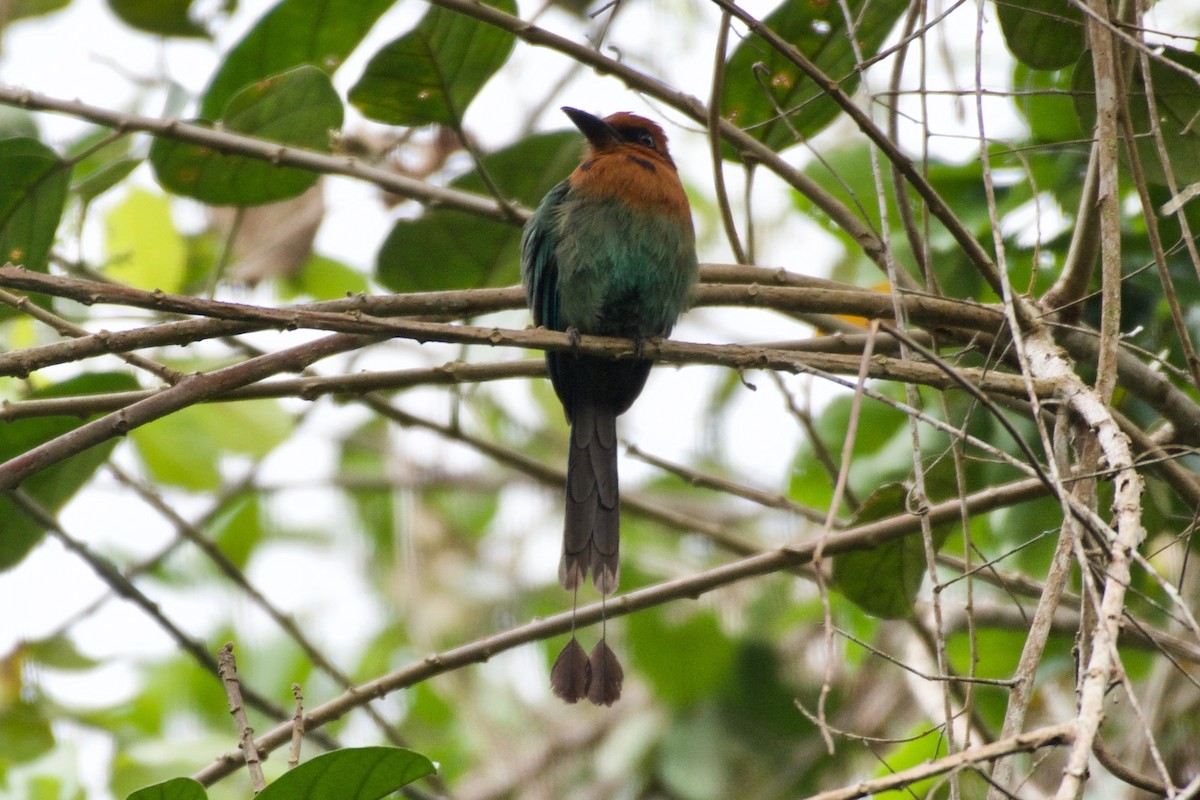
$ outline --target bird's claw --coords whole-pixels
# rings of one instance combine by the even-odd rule
[[[567,334],[570,344],[573,349],[578,349],[581,342],[581,335],[579,330],[574,326],[569,326],[565,332]]]

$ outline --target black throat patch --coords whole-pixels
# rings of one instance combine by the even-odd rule
[[[656,166],[650,161],[633,155],[626,155],[626,158],[640,167],[651,173],[656,173]]]

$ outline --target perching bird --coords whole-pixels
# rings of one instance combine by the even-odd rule
[[[623,111],[602,119],[568,106],[562,109],[588,140],[587,151],[579,168],[547,194],[524,229],[520,267],[535,325],[570,333],[624,337],[639,342],[668,335],[686,305],[698,275],[694,230],[689,205],[661,128],[650,120]],[[614,359],[563,352],[546,353],[549,375],[571,427],[566,488],[566,508],[559,578],[565,589],[576,590],[591,572],[594,585],[605,597],[616,589],[619,579],[619,507],[616,418],[628,409],[643,389],[652,363],[642,359]],[[551,675],[556,693],[573,703],[586,693],[593,702],[609,704],[619,696],[620,668],[602,640],[588,665],[574,637],[555,668],[573,675]],[[609,684],[613,667],[618,672],[614,692]]]

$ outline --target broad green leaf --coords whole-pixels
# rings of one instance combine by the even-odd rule
[[[388,44],[371,58],[362,76],[349,93],[349,101],[369,118],[392,125],[414,126],[438,124],[459,128],[467,106],[486,82],[505,62],[513,50],[515,38],[512,34],[473,18],[436,6],[430,6],[415,29]],[[490,0],[488,4],[510,14],[516,14],[515,0]]]
[[[841,109],[793,64],[758,35],[751,34],[741,41],[727,62],[725,87],[720,105],[721,115],[776,152],[813,136],[836,118]],[[808,58],[847,93],[853,93],[860,80],[842,3],[807,0],[785,0],[763,22]],[[865,58],[873,57],[909,4],[904,0],[848,0],[849,15],[858,22],[854,35]],[[787,120],[779,119],[780,109],[787,115]],[[730,149],[726,157],[735,156]]]
[[[415,219],[398,221],[385,239],[377,257],[376,277],[387,288],[395,292],[421,291],[507,285],[519,280],[518,254],[521,231],[516,226],[452,210],[432,210]],[[482,159],[483,164],[505,197],[533,207],[557,183],[568,175],[577,163],[580,150],[580,136],[566,131],[531,136]],[[481,193],[485,191],[484,182],[476,170],[451,181],[452,188]]]
[[[57,634],[48,638],[26,642],[22,645],[29,662],[59,670],[69,671],[90,669],[101,663],[96,660],[81,653],[71,639],[63,634]]]
[[[881,758],[885,763],[876,768],[876,775],[883,776],[923,764],[946,755],[945,738],[937,729],[922,736],[897,744]],[[882,792],[871,796],[877,800],[884,798],[888,800],[909,800],[913,797],[927,797],[935,784],[942,780],[942,776],[935,776],[908,786],[904,789]]]
[[[946,648],[951,667],[957,674],[971,674],[977,677],[1000,680],[1011,679],[1018,665],[1027,635],[1026,630],[999,629],[981,624],[976,627],[973,637],[964,631],[947,635]],[[1046,642],[1046,650],[1039,668],[1039,685],[1045,685],[1046,669],[1064,668],[1069,671],[1074,667],[1073,647],[1075,643],[1073,636],[1052,633]],[[1002,724],[1009,694],[1004,687],[980,685],[975,688],[976,703],[983,720],[998,728]]]
[[[256,547],[265,538],[260,515],[260,508],[257,495],[253,493],[246,493],[231,499],[210,520],[205,533],[229,560],[240,568],[244,569]]]
[[[515,239],[510,226],[460,211],[434,210],[416,219],[397,221],[381,246],[377,259],[377,280],[392,292],[407,292],[473,288],[512,283],[515,273],[512,269],[501,271],[501,264],[516,264],[519,233]]]
[[[5,765],[31,761],[54,748],[55,739],[48,719],[44,716],[42,708],[34,703],[19,701],[0,708],[0,771]]]
[[[1040,142],[1076,142],[1083,136],[1071,99],[1072,69],[1050,71],[1033,69],[1019,62],[1014,65],[1013,84],[1015,105],[1029,127],[1034,139]]]
[[[76,183],[73,189],[84,203],[88,203],[118,184],[143,163],[141,158],[120,158],[97,169],[85,178]]]
[[[24,138],[37,139],[39,135],[37,123],[32,113],[18,107],[0,105],[0,139],[7,139],[20,137]]]
[[[365,423],[344,438],[339,457],[338,478],[348,486],[347,495],[353,506],[361,528],[373,550],[372,564],[382,570],[391,569],[396,557],[395,538],[395,500],[389,487],[388,430],[385,420],[377,418]]]
[[[127,800],[204,800],[208,797],[203,785],[193,779],[185,777],[178,777],[141,789],[129,795]]]
[[[787,741],[804,735],[812,726],[802,715],[798,714],[794,705],[796,690],[781,680],[781,659],[770,640],[738,640],[734,666],[719,694],[722,712],[739,738],[757,748],[787,747]],[[786,606],[791,604],[777,595],[771,595],[770,599],[761,604],[764,609],[781,602]],[[777,606],[767,613],[779,613]]]
[[[71,142],[66,150],[67,155],[75,160],[74,175],[76,179],[83,177],[114,158],[128,154],[133,142],[133,137],[127,134],[115,135],[111,129],[100,127],[93,127],[86,130]]]
[[[433,765],[425,756],[405,749],[389,747],[346,748],[322,754],[286,772],[256,796],[261,800],[376,800],[436,771]]]
[[[1156,58],[1151,60],[1151,76],[1158,120],[1174,177],[1180,187],[1200,180],[1200,128],[1195,124],[1200,115],[1200,87],[1190,76],[1160,62],[1165,60],[1179,65],[1189,71],[1200,71],[1200,54],[1163,46]],[[1146,87],[1140,69],[1136,69],[1130,83],[1128,108],[1137,143],[1137,150],[1147,181],[1166,185],[1165,174],[1157,153],[1157,146],[1151,133],[1148,109],[1145,99]],[[1088,50],[1080,58],[1075,68],[1073,84],[1075,105],[1082,129],[1090,135],[1096,123],[1095,83],[1091,54]]]
[[[1084,50],[1086,33],[1082,11],[1067,0],[998,0],[995,4],[1001,28],[1008,48],[1021,63],[1038,70],[1055,70],[1074,64]]]
[[[736,648],[722,630],[716,616],[709,612],[691,614],[681,622],[673,624],[664,618],[665,612],[656,610],[630,617],[627,638],[633,663],[640,675],[653,685],[655,697],[677,708],[689,707],[714,694],[714,690],[728,681],[735,665]]]
[[[868,614],[887,619],[905,618],[911,614],[913,604],[927,572],[924,542],[919,532],[882,543],[866,550],[837,554],[833,560],[833,575],[836,588]],[[873,521],[904,511],[907,489],[898,483],[882,487],[867,499],[855,520],[856,524]],[[940,547],[948,530],[934,530],[935,545]]]
[[[72,168],[48,147],[35,139],[25,138],[0,139],[0,263],[9,261],[36,270],[43,270],[62,215]]]
[[[223,127],[230,131],[302,148],[327,152],[330,148],[330,132],[340,128],[343,120],[342,104],[327,75],[316,67],[302,66],[287,72],[263,79],[241,91],[230,100],[222,115]],[[301,194],[316,182],[318,174],[306,170],[276,166],[264,160],[225,154],[207,147],[160,138],[151,146],[150,159],[159,182],[169,190],[213,205],[255,205],[287,199]]]
[[[869,402],[861,406],[858,416],[858,432],[853,442],[851,487],[860,497],[864,497],[883,484],[900,479],[911,471],[911,446],[905,425],[906,416],[885,403]],[[790,481],[789,495],[798,502],[816,508],[826,508],[831,501],[834,479],[813,453],[811,444],[804,442],[798,450]],[[852,410],[853,398],[845,393],[831,400],[816,421],[816,429],[822,443],[835,458],[839,458]],[[886,383],[873,387],[886,395],[902,395],[904,391]]]
[[[183,287],[186,269],[186,246],[171,217],[168,197],[135,188],[122,203],[111,210],[106,219],[106,241],[109,260],[104,273],[114,281],[143,290],[159,290],[170,293],[177,292]]]
[[[231,49],[206,90],[201,103],[199,115],[204,120],[216,120],[229,101],[239,90],[263,79],[303,65],[312,65],[332,74],[361,41],[380,16],[396,0],[361,0],[349,3],[338,3],[327,0],[281,0]]]
[[[220,473],[218,467],[219,450],[202,426],[191,424],[200,407],[189,407],[139,427],[130,432],[129,438],[137,450],[150,476],[154,481],[197,491],[212,490],[220,486]]]
[[[330,300],[367,292],[370,288],[366,277],[360,272],[342,262],[324,256],[313,254],[298,271],[287,276],[276,284],[282,300],[292,300],[301,296],[309,297],[316,300]]]
[[[134,28],[161,36],[191,38],[210,38],[207,30],[201,25],[189,18],[189,12],[195,0],[107,0],[111,10],[124,22]]]
[[[264,457],[289,437],[293,429],[293,417],[282,409],[278,401],[266,399],[198,406],[198,424],[205,427],[210,438],[223,450],[248,456],[256,459]]]
[[[659,748],[659,762],[657,769],[668,791],[669,796],[699,800],[723,800],[741,795],[733,786],[735,770],[735,757],[729,745],[728,736],[723,721],[711,706],[705,705],[668,728]]]
[[[116,445],[116,440],[110,440],[34,474],[22,483],[22,488],[49,511],[55,512],[87,481]],[[6,461],[79,427],[84,421],[63,417],[39,417],[4,423],[0,430],[0,462]],[[0,571],[19,563],[46,533],[6,496],[0,497],[0,520],[4,520],[3,534],[0,538]],[[30,392],[23,399],[38,399],[126,391],[138,388],[137,382],[128,375],[116,373],[96,373],[81,375],[58,384]]]
[[[70,0],[15,0],[7,3],[4,18],[5,24],[21,19],[42,16],[65,8],[70,4]]]
[[[291,430],[291,417],[283,412],[274,400],[259,400],[234,403],[191,406],[130,431],[130,437],[152,477],[157,481],[197,491],[210,490],[220,486],[219,460],[222,453],[229,452],[260,458],[286,439]]]

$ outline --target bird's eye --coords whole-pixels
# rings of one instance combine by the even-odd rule
[[[652,149],[656,149],[655,141],[651,133],[645,130],[638,130],[634,136],[634,141],[638,144]]]

